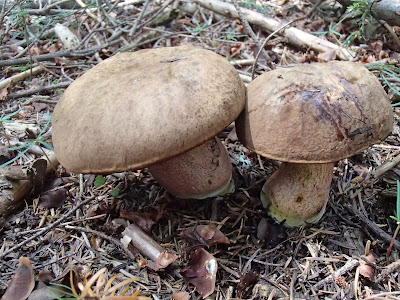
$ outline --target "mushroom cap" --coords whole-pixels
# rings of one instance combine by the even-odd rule
[[[262,74],[248,85],[248,100],[243,111],[236,122],[238,138],[246,147],[265,157],[276,160],[297,163],[320,163],[333,162],[353,155],[372,144],[385,139],[393,129],[393,115],[390,103],[384,90],[376,77],[360,64],[349,62],[330,62],[299,65],[294,67],[278,69]]]
[[[210,51],[193,47],[182,46],[168,48],[146,49],[135,52],[121,53],[103,61],[73,82],[65,91],[55,108],[53,116],[53,143],[57,157],[62,165],[72,172],[103,174],[139,168],[167,160],[191,149],[207,141],[235,120],[243,108],[245,101],[245,88],[236,71],[226,59]]]

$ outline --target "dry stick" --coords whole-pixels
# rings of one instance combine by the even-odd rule
[[[35,88],[30,89],[8,94],[7,97],[10,99],[19,98],[29,96],[37,93],[41,93],[47,91],[63,88],[67,88],[71,83],[72,82],[63,82],[53,85],[40,86]]]
[[[60,51],[53,53],[34,56],[31,58],[38,61],[45,61],[50,60],[57,57],[84,57],[95,53],[103,49],[117,44],[123,42],[121,38],[108,43],[83,50],[66,50]],[[0,60],[0,67],[8,66],[13,65],[19,65],[28,63],[30,61],[29,58],[22,58],[18,59]]]
[[[146,0],[139,15],[130,31],[129,32],[128,36],[132,36],[134,35],[139,24],[142,19],[150,1],[151,0]]]
[[[288,26],[296,20],[293,20],[282,26],[270,34],[264,41],[256,56],[255,60],[252,66],[251,79],[252,80],[254,79],[255,71],[256,66],[262,49],[264,49],[265,46],[268,41],[276,34],[280,32],[280,31]]]
[[[334,282],[334,277],[336,276],[340,276],[353,269],[359,266],[359,261],[355,259],[350,259],[344,266],[340,268],[330,275],[324,279],[312,286],[312,288],[314,291],[318,290],[326,284]]]
[[[3,80],[0,83],[0,90],[6,87],[7,85],[16,83],[17,82],[21,81],[32,75],[36,75],[43,71],[43,69],[41,66],[37,66],[32,69],[27,70],[23,72],[17,74],[13,76]]]
[[[383,22],[383,25],[387,30],[392,37],[396,44],[400,47],[400,40],[399,38],[391,26],[385,22],[384,24]]]
[[[176,254],[170,253],[148,235],[140,228],[134,224],[129,224],[125,229],[123,233],[123,240],[130,242],[141,254],[151,259],[153,263],[151,267],[149,263],[148,266],[156,271],[159,268],[164,268],[174,262],[177,258]]]
[[[371,230],[376,234],[386,243],[390,244],[392,240],[392,236],[387,233],[380,228],[373,222],[370,220],[359,211],[351,206],[346,206],[347,209],[356,216]],[[393,246],[398,250],[400,250],[400,242],[396,240],[395,239]]]
[[[56,227],[61,223],[65,221],[68,217],[74,214],[79,208],[95,199],[95,195],[79,203],[59,219],[47,227],[30,237],[26,239],[20,243],[1,254],[0,255],[0,259],[2,259],[7,255],[13,252],[38,237],[42,236],[43,234]]]
[[[315,10],[322,2],[324,0],[318,0],[312,7],[308,13],[307,11],[307,14],[301,17],[295,19],[283,25],[279,28],[274,31],[267,37],[263,43],[262,48],[263,49],[268,41],[276,34],[280,32],[283,29],[287,27],[291,24],[298,21],[306,18],[312,14]],[[261,52],[261,49],[260,49],[257,54],[255,60],[254,65],[253,63],[252,70],[251,79],[253,80],[254,78],[255,68]]]
[[[376,278],[375,283],[379,283],[385,279],[388,276],[394,272],[398,269],[400,269],[400,259],[386,266],[385,268],[380,275]]]
[[[120,241],[105,234],[101,232],[94,230],[82,227],[76,226],[66,225],[65,228],[70,229],[72,229],[78,231],[82,231],[84,232],[93,234],[98,236],[105,240],[106,240],[114,244],[124,251],[129,258],[134,261],[136,260],[136,258],[131,251],[128,250]]]
[[[336,49],[338,58],[345,60],[352,60],[355,55],[354,51],[351,51],[308,33],[293,27],[289,27],[282,32],[282,35],[289,41],[287,43],[300,47],[310,48],[318,52],[325,52]],[[250,23],[257,26],[266,31],[273,32],[282,26],[282,22],[276,20],[272,18],[269,18],[257,12],[247,9],[242,8],[241,11],[248,21]],[[216,0],[194,0],[194,2],[219,14],[233,18],[237,18],[239,17],[233,5],[228,3],[223,2]]]
[[[232,2],[238,14],[241,21],[245,28],[245,29],[259,49],[259,52],[262,52],[264,56],[267,60],[270,58],[266,51],[264,49],[265,44],[261,45],[257,37],[253,31],[249,23],[246,18],[243,14],[239,5],[238,4],[237,0],[232,0]]]
[[[375,179],[376,178],[377,178],[394,167],[399,163],[400,163],[400,155],[397,155],[396,157],[391,160],[386,162],[382,165],[376,168],[373,173]]]

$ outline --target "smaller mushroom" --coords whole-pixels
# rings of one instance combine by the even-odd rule
[[[361,64],[349,62],[330,62],[299,65],[289,68],[284,68],[265,73],[257,78],[248,85],[248,100],[244,110],[236,122],[238,138],[248,148],[265,157],[281,161],[281,166],[267,181],[263,187],[260,197],[269,214],[279,223],[283,222],[287,226],[299,226],[305,223],[314,223],[320,220],[324,212],[328,199],[334,164],[338,160],[354,155],[374,143],[379,142],[389,135],[393,127],[393,116],[390,103],[384,90],[376,77]]]

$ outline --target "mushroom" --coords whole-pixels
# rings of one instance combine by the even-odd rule
[[[299,65],[289,68],[276,69],[258,77],[248,85],[248,100],[243,111],[236,122],[238,139],[248,148],[262,156],[282,162],[278,170],[267,180],[262,189],[261,200],[269,215],[279,223],[289,226],[300,226],[306,223],[316,223],[322,217],[328,200],[333,171],[334,162],[353,155],[373,144],[386,138],[393,129],[393,118],[391,106],[386,94],[376,77],[360,64],[349,62],[331,62]]]
[[[187,46],[150,49],[118,54],[101,62],[76,80],[68,87],[55,107],[53,118],[53,143],[57,157],[62,165],[71,172],[82,173],[105,174],[148,167],[155,179],[171,193],[180,198],[205,198],[232,192],[234,188],[232,177],[232,166],[226,149],[216,135],[237,118],[245,104],[245,88],[236,71],[227,60],[211,51]]]

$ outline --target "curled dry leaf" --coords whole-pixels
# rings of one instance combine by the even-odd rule
[[[189,299],[190,294],[187,292],[182,291],[184,292],[177,292],[172,294],[172,299],[175,300],[189,300]]]
[[[374,255],[370,252],[369,254],[359,260],[360,264],[358,268],[361,275],[371,281],[374,281],[375,273],[375,268],[374,266],[376,261]]]
[[[229,240],[220,230],[216,229],[214,225],[208,224],[210,225],[198,225],[194,227],[191,227],[185,230],[181,235],[182,237],[193,240],[199,242],[204,245],[209,247],[216,244],[229,244],[230,242]]]
[[[1,300],[23,300],[28,298],[31,293],[33,289],[35,284],[34,277],[34,272],[31,264],[28,258],[24,257],[19,257],[19,265],[11,281],[8,286],[6,291]]]
[[[44,208],[57,208],[62,206],[66,200],[67,198],[67,192],[64,188],[60,188],[62,189],[52,190],[44,193],[40,195],[39,200],[39,207]]]
[[[193,284],[196,288],[197,292],[204,298],[210,295],[214,292],[216,279],[216,274],[218,266],[217,261],[214,256],[202,248],[197,248],[191,252],[190,259],[188,265],[185,269],[180,272],[184,278],[185,284]]]
[[[336,59],[336,50],[330,50],[326,52],[319,53],[317,57],[318,62],[325,62],[332,61]]]
[[[150,233],[151,231],[152,226],[159,221],[162,217],[162,213],[158,212],[150,212],[142,213],[126,211],[120,211],[120,216],[124,219],[128,220],[134,223],[147,233]]]
[[[0,89],[0,101],[3,101],[7,99],[8,93],[8,89],[10,85],[11,84],[7,84],[4,88]]]

